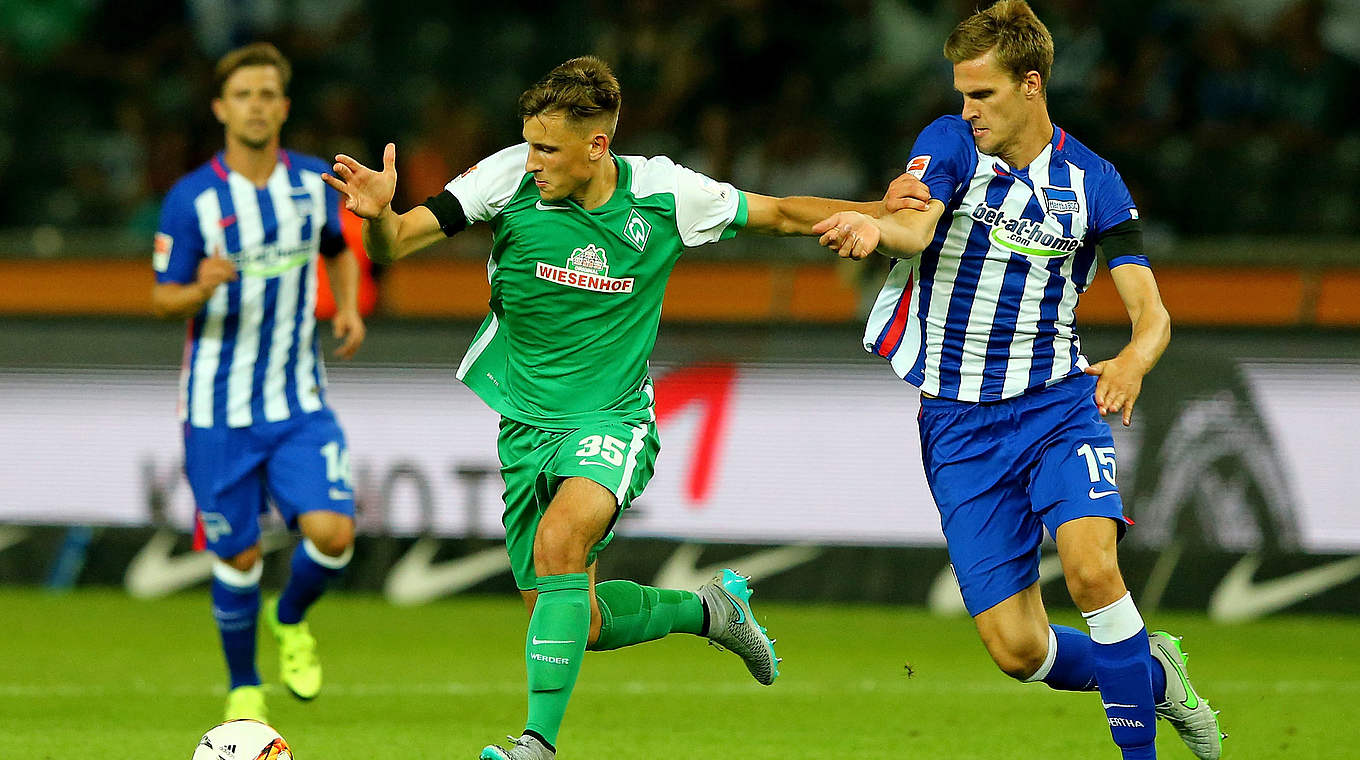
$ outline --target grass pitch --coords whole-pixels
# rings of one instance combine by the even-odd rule
[[[587,658],[559,741],[561,758],[740,758],[744,760],[874,758],[986,759],[1117,758],[1097,698],[1013,683],[993,668],[966,619],[939,619],[917,609],[859,606],[762,604],[756,596],[756,610],[777,638],[783,674],[772,688],[757,686],[737,659],[687,635]],[[115,591],[82,591],[59,595],[0,587],[0,758],[67,760],[74,758],[189,758],[200,734],[219,720],[224,696],[224,670],[204,591],[155,601],[134,601]],[[326,685],[317,701],[301,704],[276,685],[270,692],[271,720],[290,742],[299,760],[373,760],[379,758],[475,758],[481,746],[521,728],[524,715],[523,656],[524,613],[517,599],[461,598],[414,608],[397,608],[376,597],[331,595],[309,615],[326,670]],[[1151,623],[1183,635],[1196,685],[1223,713],[1226,758],[1360,758],[1360,619],[1283,617],[1246,625],[1217,626],[1200,616],[1157,614]],[[1164,723],[1157,743],[1164,758],[1192,757]],[[261,630],[260,669],[268,683],[277,674],[273,641]],[[1072,614],[1058,614],[1059,622],[1077,623]]]

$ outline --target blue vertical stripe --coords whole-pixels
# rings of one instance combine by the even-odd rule
[[[266,282],[260,306],[262,312],[258,350],[253,372],[251,397],[250,401],[252,420],[266,420],[264,388],[273,338],[279,281],[277,277],[270,277]],[[271,194],[268,189],[256,189],[256,201],[260,211],[263,234],[263,244],[268,245],[278,242],[278,223]]]
[[[213,425],[225,425],[227,420],[228,378],[233,362],[233,356],[238,334],[241,305],[241,282],[239,278],[227,283],[227,311],[223,322],[221,350],[213,384]],[[220,207],[227,254],[238,254],[241,250],[240,229],[234,217],[236,213],[227,181],[219,181],[215,188]]]
[[[940,379],[939,396],[954,397],[960,387],[964,345],[969,318],[983,268],[992,244],[989,238],[990,225],[970,220],[971,228],[961,256],[961,262],[954,279],[954,286],[946,317],[946,325],[940,350],[939,375]],[[986,205],[999,209],[1015,179],[1011,176],[998,174],[989,181],[986,192]]]
[[[1056,319],[1064,287],[1064,278],[1061,273],[1066,257],[1055,257],[1048,260],[1046,266],[1049,276],[1041,302],[1027,387],[1031,388],[1045,384],[1052,373],[1055,348],[1054,337],[1057,332]]]

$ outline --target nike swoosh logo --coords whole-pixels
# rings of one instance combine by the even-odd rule
[[[737,615],[736,624],[740,625],[746,621],[744,611],[741,606],[735,598],[724,590],[723,595],[733,607]]]
[[[1102,706],[1106,709],[1116,708],[1133,709],[1137,709],[1138,705],[1134,705],[1102,702]]]
[[[552,640],[538,639],[536,636],[531,639],[533,645],[556,644],[572,644],[577,643],[573,640]]]
[[[610,467],[611,465],[603,462],[593,461],[583,459],[577,464],[581,465],[598,466]]]
[[[1098,499],[1117,494],[1118,490],[1102,491],[1097,491],[1092,487],[1088,492],[1089,499]]]
[[[353,499],[353,493],[345,491],[344,490],[333,487],[329,489],[329,499],[336,500]]]
[[[1265,581],[1254,581],[1253,577],[1261,562],[1260,555],[1252,554],[1244,557],[1228,571],[1210,598],[1208,612],[1210,619],[1222,622],[1236,622],[1254,619],[1288,607],[1306,598],[1343,584],[1360,576],[1360,555],[1335,561],[1313,568],[1292,573]]]
[[[718,571],[729,567],[738,568],[745,574],[755,578],[762,578],[772,576],[806,563],[821,555],[823,551],[820,547],[797,545],[778,547],[724,560],[720,563],[699,568],[696,564],[703,549],[702,544],[684,543],[677,548],[658,571],[652,585],[662,588],[694,589],[706,582]]]
[[[130,562],[124,575],[124,585],[128,593],[135,598],[157,598],[202,583],[210,578],[215,555],[209,551],[192,551],[175,553],[174,548],[178,534],[171,529],[161,528],[156,531]],[[289,535],[281,532],[269,532],[261,537],[262,552],[266,554],[290,544]]]
[[[566,206],[545,204],[542,200],[536,202],[535,207],[540,210],[547,211],[565,211],[570,209]]]
[[[510,561],[504,546],[488,548],[463,557],[436,563],[432,561],[440,547],[440,540],[422,536],[392,567],[385,582],[384,593],[389,602],[400,605],[415,605],[460,592],[485,580],[502,574],[510,570]]]

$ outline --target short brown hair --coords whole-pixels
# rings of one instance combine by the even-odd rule
[[[1019,83],[1030,71],[1038,72],[1045,91],[1048,81],[1054,55],[1053,40],[1047,28],[1038,18],[1025,0],[1001,0],[985,10],[977,12],[957,25],[944,45],[944,56],[954,64],[979,58],[994,49],[997,63]]]
[[[621,105],[621,88],[609,66],[602,60],[593,56],[585,56],[568,60],[555,68],[521,95],[517,104],[521,119],[526,119],[553,111],[562,111],[570,120],[583,121],[607,116],[607,133],[612,137]]]
[[[230,51],[217,62],[214,73],[215,93],[221,95],[226,82],[234,72],[243,67],[267,65],[277,69],[284,92],[286,93],[290,82],[292,70],[290,62],[273,44],[266,42],[257,42]]]

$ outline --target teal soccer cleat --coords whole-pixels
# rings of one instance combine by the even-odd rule
[[[731,651],[741,657],[753,677],[762,685],[770,685],[779,675],[778,665],[781,660],[776,656],[773,644],[775,640],[768,637],[765,628],[756,621],[749,603],[751,592],[747,584],[749,579],[730,569],[724,569],[697,590],[709,613],[709,625],[705,635],[714,646]]]
[[[489,745],[482,750],[479,756],[479,760],[554,760],[555,752],[544,745],[535,737],[527,733],[517,738],[513,737],[507,737],[514,745],[508,748],[503,748],[497,745]]]

